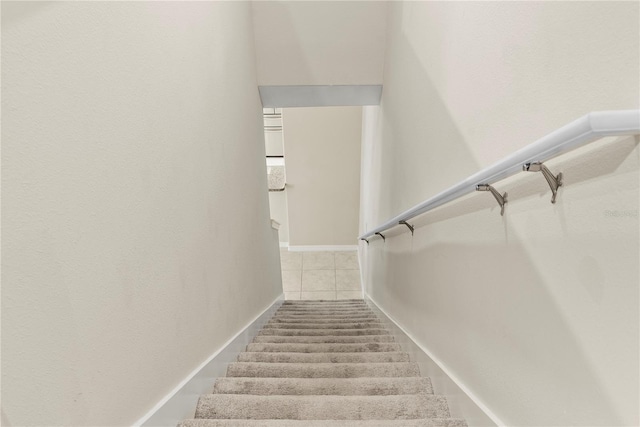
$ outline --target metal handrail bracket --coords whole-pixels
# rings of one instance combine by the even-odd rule
[[[487,191],[491,192],[501,208],[501,212],[500,213],[502,217],[504,214],[504,209],[507,202],[507,194],[506,192],[501,195],[494,187],[488,184],[481,184],[476,186],[476,191]]]
[[[558,189],[562,184],[562,173],[558,173],[556,177],[542,162],[536,162],[534,163],[528,163],[523,166],[523,171],[536,172],[541,172],[548,183],[552,192],[552,196],[551,203],[555,203]]]
[[[408,222],[403,220],[404,221],[399,221],[399,224],[404,225],[410,230],[412,237],[414,233],[414,226],[410,225]]]
[[[451,187],[420,203],[359,236],[360,239],[367,238],[399,225],[401,221],[406,221],[417,216],[472,192],[476,191],[478,185],[488,185],[504,179],[522,171],[525,164],[542,163],[548,160],[604,137],[640,134],[640,110],[621,110],[619,111],[602,111],[589,113],[515,152],[494,164],[482,170]]]

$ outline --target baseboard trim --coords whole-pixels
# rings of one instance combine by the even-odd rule
[[[421,372],[430,377],[436,393],[445,395],[449,404],[452,418],[465,418],[469,426],[507,426],[491,410],[466,387],[462,381],[458,378],[427,348],[416,341],[411,334],[398,324],[396,320],[384,310],[365,292],[364,298],[372,309],[390,326],[397,340],[406,352],[410,353],[411,360],[419,364]]]
[[[288,247],[289,251],[294,252],[320,251],[356,251],[359,247],[356,245],[315,245],[297,246],[293,246],[289,245]]]
[[[279,242],[280,249],[281,248],[288,248],[289,246],[289,242]]]
[[[284,294],[281,294],[259,315],[250,322],[215,352],[204,362],[194,370],[148,412],[132,425],[136,427],[174,427],[184,419],[193,418],[199,395],[212,391],[214,378],[225,376],[228,364],[236,359],[238,354],[245,349],[248,344],[284,301]]]

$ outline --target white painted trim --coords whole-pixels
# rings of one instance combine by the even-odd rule
[[[281,294],[259,315],[250,322],[194,370],[142,417],[132,425],[136,427],[174,427],[184,419],[193,418],[198,399],[201,394],[211,392],[215,378],[225,376],[228,363],[235,361],[239,353],[243,351],[253,338],[281,305],[284,300],[284,294]]]
[[[271,220],[271,228],[273,228],[275,230],[279,230],[281,224],[278,222],[272,219]]]
[[[319,251],[356,251],[359,247],[356,245],[319,245],[297,246],[293,246],[289,245],[288,247],[290,252],[296,252]]]
[[[263,107],[312,107],[335,106],[353,106],[380,105],[382,90],[382,85],[292,85],[288,86],[258,86]]]
[[[271,166],[285,166],[284,158],[280,157],[267,157],[266,160],[266,164],[268,167]]]
[[[279,244],[280,248],[288,248],[289,246],[289,242],[280,242]]]
[[[488,408],[454,373],[425,346],[418,343],[408,331],[398,324],[396,320],[385,311],[365,292],[364,298],[372,309],[384,320],[386,318],[388,326],[391,326],[397,341],[401,344],[404,350],[409,352],[411,359],[419,364],[422,373],[430,376],[436,393],[446,396],[450,409],[452,418],[464,418],[470,426],[506,426],[495,413]]]

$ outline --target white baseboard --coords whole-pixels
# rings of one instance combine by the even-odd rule
[[[284,294],[281,294],[269,307],[248,324],[205,361],[193,371],[147,413],[134,424],[135,427],[174,427],[180,422],[185,419],[193,418],[199,395],[212,392],[215,377],[225,377],[228,364],[236,360],[239,353],[243,351],[253,338],[271,317],[284,301]]]
[[[430,378],[436,393],[446,396],[452,417],[465,419],[470,427],[479,426],[506,426],[501,420],[472,393],[468,389],[449,369],[426,348],[415,341],[411,335],[403,328],[373,300],[365,293],[364,297],[369,305],[391,329],[396,340],[410,355],[411,360],[417,362],[422,373]]]
[[[293,246],[289,245],[288,247],[290,252],[296,252],[319,251],[356,251],[359,247],[356,245],[317,245],[297,246]]]
[[[280,249],[281,248],[288,248],[289,246],[289,242],[279,242]]]

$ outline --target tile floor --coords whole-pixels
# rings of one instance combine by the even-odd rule
[[[281,251],[281,263],[284,293],[287,300],[311,299],[330,299],[328,300],[362,298],[359,267],[357,251],[323,252],[291,252],[284,247]]]

